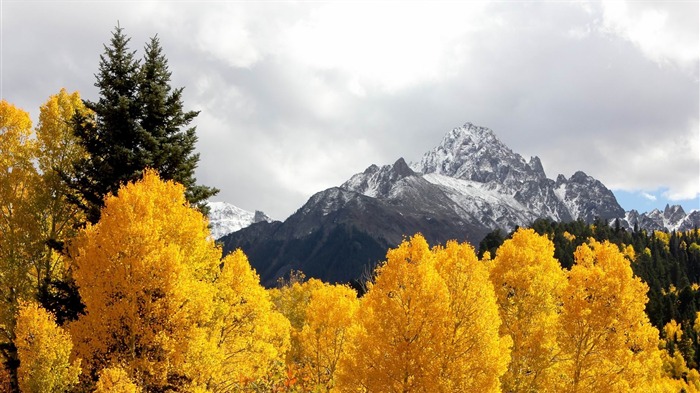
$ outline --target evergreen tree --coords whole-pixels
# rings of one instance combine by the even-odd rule
[[[193,153],[197,139],[195,127],[186,128],[199,113],[198,111],[183,111],[182,88],[171,89],[170,84],[171,73],[158,38],[154,36],[146,46],[144,60],[140,73],[138,102],[143,111],[139,129],[140,136],[144,142],[142,148],[143,162],[145,166],[157,169],[163,179],[171,179],[186,186],[186,197],[189,202],[197,205],[200,210],[206,207],[203,202],[219,191],[213,188],[195,184],[194,171],[199,160],[199,154]]]
[[[89,155],[75,163],[75,176],[71,177],[64,173],[63,177],[75,192],[70,200],[85,211],[89,222],[94,223],[99,220],[103,199],[106,195],[115,194],[121,185],[140,178],[145,168],[157,169],[164,179],[172,179],[185,185],[188,202],[205,209],[202,202],[219,191],[213,188],[196,185],[194,175],[199,156],[193,153],[196,138],[194,126],[183,130],[198,115],[197,111],[183,111],[182,88],[172,90],[170,86],[170,73],[157,37],[152,38],[147,46],[143,64],[136,59],[134,51],[130,51],[128,45],[130,40],[118,26],[113,33],[109,46],[105,45],[105,52],[100,57],[100,65],[95,86],[99,88],[100,99],[96,102],[85,101],[85,105],[94,112],[93,118],[79,115],[74,118],[74,132]]]

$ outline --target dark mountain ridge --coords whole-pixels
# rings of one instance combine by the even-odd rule
[[[301,270],[309,277],[316,277],[328,282],[350,282],[357,279],[385,257],[387,249],[396,246],[407,236],[421,232],[432,245],[454,239],[477,245],[487,233],[500,228],[507,232],[518,226],[527,226],[540,217],[565,222],[580,219],[590,223],[595,219],[612,220],[626,216],[610,190],[599,181],[579,171],[569,178],[559,175],[556,180],[548,179],[537,156],[526,161],[503,144],[490,129],[467,123],[448,132],[438,146],[426,153],[419,162],[408,165],[402,157],[391,165],[372,165],[341,185],[317,193],[284,222],[260,222],[221,238],[226,253],[241,247],[259,274],[264,285],[270,286],[292,270]]]

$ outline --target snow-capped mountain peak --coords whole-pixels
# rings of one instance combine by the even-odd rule
[[[620,219],[620,224],[626,228],[634,228],[635,226],[641,229],[653,231],[654,230],[659,230],[663,231],[668,230],[686,231],[700,227],[700,210],[693,210],[687,214],[680,205],[669,205],[667,204],[663,212],[659,209],[655,209],[641,214],[636,210],[627,211],[624,217]],[[615,219],[610,222],[614,223]]]
[[[539,158],[533,157],[527,161],[500,142],[491,130],[468,123],[448,132],[437,147],[425,153],[420,161],[409,166],[402,158],[391,165],[372,165],[362,172],[356,174],[340,186],[318,192],[283,223],[257,224],[221,239],[227,252],[242,246],[266,285],[272,285],[291,270],[302,270],[310,276],[333,282],[346,282],[357,279],[367,266],[381,261],[389,247],[394,247],[407,237],[420,231],[431,244],[442,243],[450,239],[466,240],[476,245],[494,228],[509,231],[516,226],[527,226],[540,217],[564,222],[579,219],[589,222],[599,219],[623,222],[624,212],[609,189],[596,179],[581,172],[574,173],[570,178],[560,175],[554,180],[547,178]],[[682,214],[679,209],[669,207],[663,212],[658,211],[653,215],[674,223]],[[700,218],[700,211],[694,211],[695,217]]]
[[[237,206],[224,202],[207,202],[210,209],[209,217],[210,229],[213,238],[218,239],[226,235],[239,230],[257,222],[263,221],[272,222],[273,220],[264,213],[260,211],[251,212],[237,207]]]
[[[410,168],[403,158],[399,158],[393,165],[385,165],[380,168],[376,165],[372,165],[363,172],[354,175],[340,187],[343,189],[356,192],[371,197],[384,197],[388,196],[396,182],[404,178],[415,175],[414,171]]]
[[[529,181],[537,181],[546,178],[542,165],[538,157],[532,157],[529,163],[520,155],[515,153],[498,139],[493,131],[485,127],[476,126],[471,123],[456,128],[447,133],[438,146],[424,154],[420,161],[411,165],[414,170],[425,174],[432,173],[488,184],[491,189],[498,189],[505,194],[515,194],[521,187],[522,183]]]

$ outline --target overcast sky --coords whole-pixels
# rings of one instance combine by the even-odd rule
[[[390,164],[400,157],[412,162],[439,143],[446,131],[468,122],[491,128],[506,145],[526,158],[539,156],[549,178],[581,170],[598,179],[614,191],[623,208],[645,211],[680,202],[686,210],[700,208],[699,10],[697,1],[671,2],[445,2],[326,3],[320,2],[14,1],[1,0],[1,97],[30,112],[36,120],[39,106],[63,87],[93,101],[98,98],[94,83],[100,57],[117,21],[131,38],[131,47],[140,58],[148,38],[157,34],[168,58],[174,87],[184,86],[185,109],[202,111],[197,119],[199,163],[198,182],[222,189],[216,200],[226,201],[248,210],[262,210],[276,219],[285,219],[317,192],[339,184],[372,164]]]

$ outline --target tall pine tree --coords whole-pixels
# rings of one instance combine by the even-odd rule
[[[183,112],[182,92],[184,88],[171,89],[170,84],[171,73],[168,68],[167,60],[162,52],[159,40],[155,35],[145,47],[144,63],[141,67],[138,101],[143,111],[139,130],[144,140],[143,153],[145,165],[158,170],[162,178],[174,180],[186,186],[186,196],[189,202],[195,204],[201,209],[206,207],[202,202],[219,191],[212,188],[195,184],[194,171],[199,160],[199,153],[193,153],[197,139],[195,127],[186,128],[199,113],[198,111]]]
[[[193,153],[196,141],[195,127],[187,128],[199,112],[183,110],[182,88],[171,90],[168,66],[157,36],[146,45],[143,63],[139,62],[128,46],[130,40],[118,25],[113,33],[109,46],[105,45],[105,52],[100,57],[100,64],[95,86],[99,88],[100,99],[96,102],[85,100],[85,105],[94,112],[94,117],[88,118],[78,115],[74,120],[74,132],[89,155],[75,163],[75,176],[63,176],[75,192],[71,200],[86,212],[87,220],[95,224],[99,219],[104,197],[117,191],[121,185],[141,178],[144,168],[152,168],[158,171],[163,179],[177,181],[186,186],[187,201],[205,211],[205,200],[219,191],[214,188],[197,185],[194,173],[199,158],[198,154]]]

